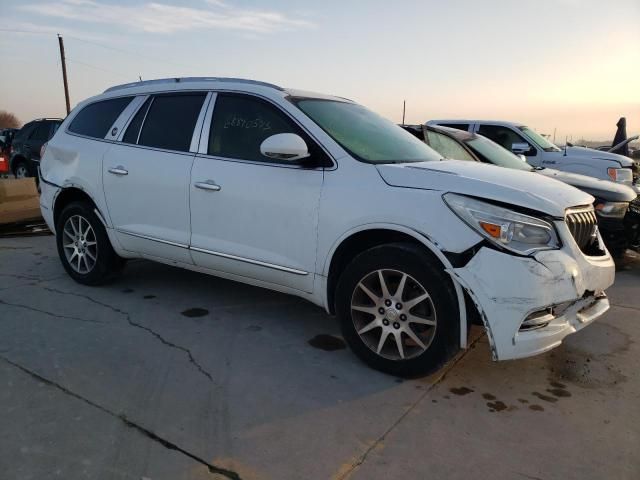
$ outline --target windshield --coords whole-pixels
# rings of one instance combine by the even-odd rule
[[[546,152],[561,151],[561,149],[544,137],[528,127],[522,126],[517,128],[526,135],[535,143]]]
[[[321,99],[297,98],[292,101],[328,134],[354,157],[359,160],[370,163],[398,163],[432,161],[437,161],[443,159],[440,155],[421,141],[398,126],[360,105],[348,102]]]
[[[503,167],[522,170],[530,171],[534,169],[527,163],[514,154],[492,141],[484,137],[476,135],[474,138],[465,142],[467,146],[473,150],[480,158],[488,163]]]

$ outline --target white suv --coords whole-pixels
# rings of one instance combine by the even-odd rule
[[[563,338],[593,321],[610,307],[604,292],[614,281],[614,265],[599,236],[590,195],[541,175],[464,161],[446,160],[401,128],[349,100],[245,80],[208,78],[182,78],[135,83],[115,87],[76,106],[47,146],[41,164],[43,216],[56,235],[59,255],[66,271],[79,283],[95,285],[114,277],[128,258],[141,257],[297,295],[339,315],[345,339],[358,356],[375,368],[398,375],[417,375],[436,369],[467,342],[468,325],[474,318],[485,325],[495,359],[509,359],[538,354],[559,345]]]

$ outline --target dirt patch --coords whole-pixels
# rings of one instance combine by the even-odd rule
[[[493,395],[489,393],[483,393],[482,396],[485,400],[496,400],[496,397]]]
[[[533,411],[544,411],[544,409],[541,405],[535,404],[531,404],[530,406],[529,404],[529,409]]]

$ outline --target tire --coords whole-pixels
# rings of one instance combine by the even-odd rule
[[[114,279],[124,266],[125,260],[118,256],[113,249],[104,226],[94,212],[94,206],[87,201],[71,202],[62,211],[56,225],[56,240],[58,253],[64,268],[71,277],[79,283],[87,285],[98,285],[106,283]]]
[[[19,160],[14,167],[13,172],[16,179],[26,178],[31,177],[27,163],[23,160]]]
[[[339,280],[336,293],[336,310],[345,340],[356,355],[367,364],[375,369],[400,377],[413,377],[428,374],[437,370],[459,350],[460,315],[456,294],[451,280],[435,258],[417,246],[407,243],[393,243],[372,248],[360,254],[346,267]],[[389,293],[385,295],[380,279],[381,274]],[[379,345],[383,334],[386,339]]]

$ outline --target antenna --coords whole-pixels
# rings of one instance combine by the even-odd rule
[[[405,120],[406,104],[406,100],[403,100],[403,108],[402,123],[403,127],[405,124]]]

